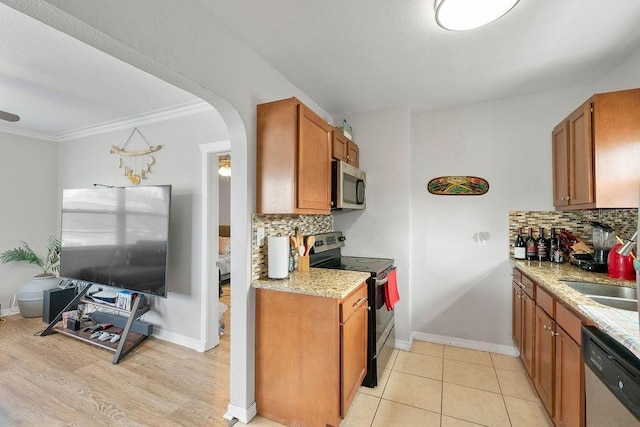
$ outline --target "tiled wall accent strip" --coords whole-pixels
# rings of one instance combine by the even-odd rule
[[[293,234],[296,226],[298,227],[303,235],[307,235],[333,231],[333,217],[330,215],[292,215],[256,214],[254,213],[252,217],[252,280],[256,280],[263,277],[267,276],[267,249],[266,242],[268,236],[288,236]],[[257,247],[257,228],[265,228],[265,245],[261,247]]]
[[[592,233],[593,227],[589,222],[597,221],[611,226],[619,237],[623,239],[629,239],[637,229],[638,209],[598,209],[594,210],[562,211],[509,211],[509,254],[513,257],[513,246],[517,233],[518,227],[522,227],[525,239],[530,226],[534,228],[534,237],[538,237],[538,227],[544,227],[545,237],[549,238],[551,228],[568,230],[577,238],[592,248]]]

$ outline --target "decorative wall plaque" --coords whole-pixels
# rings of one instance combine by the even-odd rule
[[[446,176],[431,179],[427,185],[428,192],[435,195],[484,195],[489,189],[489,184],[485,179],[471,176]]]

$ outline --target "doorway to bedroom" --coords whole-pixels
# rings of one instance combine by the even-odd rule
[[[231,254],[231,218],[230,213],[231,191],[231,155],[228,153],[218,155],[218,220],[219,224],[218,229],[218,259],[217,263],[219,272],[219,330],[221,337],[221,342],[225,341],[225,334],[227,340],[230,330],[229,320],[230,318],[230,300],[231,268],[230,262]]]

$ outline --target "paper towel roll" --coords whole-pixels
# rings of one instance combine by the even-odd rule
[[[269,236],[268,239],[268,278],[279,279],[288,278],[289,254],[289,237]]]

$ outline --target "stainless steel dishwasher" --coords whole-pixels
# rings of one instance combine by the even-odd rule
[[[606,427],[610,426],[623,427],[633,427],[640,426],[640,360],[629,350],[607,334],[592,326],[582,326],[582,350],[585,366],[586,418],[587,427]]]

